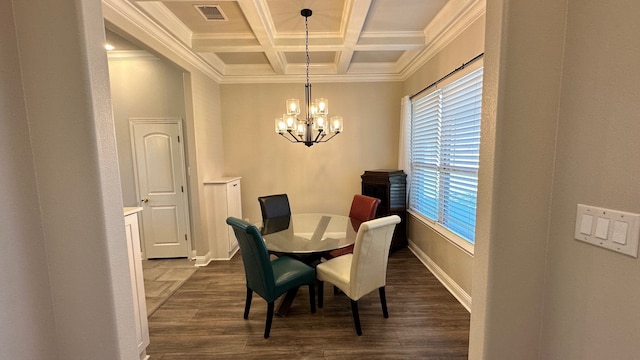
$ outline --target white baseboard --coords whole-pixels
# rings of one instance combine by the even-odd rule
[[[212,261],[210,252],[209,251],[206,255],[202,256],[195,256],[192,258],[196,261],[195,264],[196,267],[201,267],[206,266]]]
[[[232,259],[235,254],[239,251],[239,247],[235,247],[232,251],[229,257],[220,257],[212,258],[210,252],[203,256],[198,257],[197,255],[195,258],[196,262],[195,266],[206,266],[212,261],[228,261]]]
[[[414,254],[425,266],[442,284],[460,303],[464,307],[470,312],[472,297],[467,293],[444,271],[426,254],[414,243],[410,239],[408,242],[408,247]]]

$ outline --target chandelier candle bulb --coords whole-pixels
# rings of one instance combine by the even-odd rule
[[[343,128],[343,124],[342,117],[338,116],[333,116],[335,117],[331,117],[331,132],[332,132],[336,134],[342,132]]]
[[[318,114],[321,115],[327,115],[328,113],[328,99],[322,98],[318,98],[320,99],[316,99],[317,111]]]
[[[300,13],[305,19],[305,42],[306,64],[305,103],[305,109],[306,113],[302,119],[297,118],[301,111],[299,99],[286,99],[286,114],[280,119],[276,119],[276,123],[275,130],[277,134],[281,135],[291,142],[304,143],[308,148],[316,143],[325,142],[331,139],[336,135],[343,131],[342,117],[338,116],[331,117],[331,122],[327,122],[328,116],[328,99],[324,98],[317,98],[312,103],[311,86],[309,79],[309,34],[308,19],[312,14],[311,9],[302,9]],[[329,138],[325,138],[329,129],[332,134]]]
[[[324,117],[318,117],[316,123],[315,123],[317,131],[318,130],[324,130],[325,126],[325,121]]]
[[[280,134],[283,134],[286,130],[286,125],[282,118],[276,118],[275,121],[276,132]]]
[[[299,100],[297,99],[289,99],[286,101],[287,107],[287,115],[299,115],[300,113]]]
[[[294,116],[286,115],[287,114],[283,115],[283,119],[285,119],[286,130],[293,130],[295,129],[295,125],[296,119]]]

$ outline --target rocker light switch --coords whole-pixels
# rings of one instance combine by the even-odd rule
[[[580,225],[580,232],[581,234],[590,235],[592,234],[593,216],[587,214],[583,214],[582,217]]]
[[[613,242],[623,245],[626,244],[626,238],[628,227],[628,223],[621,221],[617,221],[617,219],[614,223],[612,239]]]
[[[640,214],[632,213],[586,205],[578,204],[574,232],[575,239],[592,245],[607,249],[634,257],[638,256],[638,247],[640,240]]]
[[[598,217],[596,224],[595,236],[598,238],[603,239],[607,239],[608,230],[609,226],[609,220],[608,218]]]

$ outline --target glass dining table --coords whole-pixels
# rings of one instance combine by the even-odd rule
[[[259,226],[268,251],[277,256],[292,256],[312,266],[317,265],[320,261],[322,254],[354,244],[360,221],[343,215],[320,213],[301,213],[269,219]],[[286,316],[298,289],[294,289],[286,294],[276,312],[279,316]]]
[[[349,218],[348,216],[322,213],[301,213],[283,217],[267,219],[261,227],[261,231],[267,248],[270,252],[294,255],[309,255],[318,254],[352,245],[355,241],[358,225],[357,220]]]

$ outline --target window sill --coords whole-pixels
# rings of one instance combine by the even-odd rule
[[[437,223],[412,210],[408,210],[406,211],[415,218],[421,223],[427,226],[432,229],[439,234],[444,238],[455,246],[459,248],[470,255],[474,255],[474,245],[470,243],[456,234]]]

